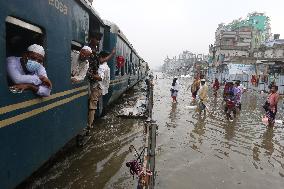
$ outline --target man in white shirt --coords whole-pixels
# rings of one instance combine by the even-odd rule
[[[199,93],[198,96],[200,101],[199,104],[200,114],[203,110],[205,114],[206,112],[206,105],[208,98],[208,86],[206,84],[206,80],[204,79],[202,79],[200,80],[201,86],[198,92]]]
[[[90,86],[89,103],[88,125],[88,129],[89,129],[93,128],[93,124],[95,117],[95,113],[97,108],[97,104],[101,96],[108,93],[108,90],[109,82],[110,74],[109,67],[108,69],[107,63],[115,54],[115,49],[113,49],[111,53],[101,52],[99,56],[99,60],[100,64],[97,73],[98,74],[93,76],[93,78],[97,81],[93,82],[90,82]]]
[[[110,69],[105,58],[109,56],[110,54],[104,51],[102,51],[99,55],[99,59],[100,63],[98,71],[99,75],[101,76],[102,80],[98,82],[102,90],[102,95],[104,95],[108,93],[108,90],[110,82]]]
[[[72,82],[79,82],[83,80],[86,76],[89,66],[89,59],[92,53],[92,49],[88,46],[84,46],[81,50],[80,53],[73,52],[73,54],[71,64],[72,71],[71,72],[71,78]]]
[[[7,58],[7,72],[9,77],[14,84],[14,85],[10,87],[11,91],[21,92],[25,90],[30,90],[34,92],[40,96],[49,96],[51,91],[52,85],[51,81],[48,79],[46,71],[43,65],[44,58],[45,52],[42,46],[35,44],[28,47],[27,52],[24,53],[22,57],[16,57],[12,56]]]

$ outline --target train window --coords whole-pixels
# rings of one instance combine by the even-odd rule
[[[128,61],[129,63],[128,59],[126,59],[125,66],[125,73],[128,74]],[[128,56],[127,55],[127,57],[128,57]]]
[[[127,52],[127,56],[126,54],[127,60],[125,67],[125,70],[126,74],[130,74],[129,69],[130,61],[130,57],[131,51],[129,47],[128,46]]]
[[[123,56],[125,59],[124,52],[124,43],[119,37],[117,38],[116,51],[118,56]],[[115,75],[118,76],[122,75],[123,73],[124,75],[124,67],[116,67]]]
[[[38,44],[44,46],[44,31],[39,27],[14,17],[8,16],[6,19],[6,55],[7,57],[12,56],[21,56],[23,52],[25,52],[28,46],[32,45],[33,44]]]
[[[125,75],[125,65],[127,60],[125,60],[124,64],[121,68],[121,74],[122,76]]]
[[[31,24],[19,19],[14,17],[9,16],[5,18],[6,30],[6,57],[14,56],[19,57],[23,56],[22,55],[27,49],[30,45],[34,44],[38,44],[43,46],[44,40],[44,34],[43,30],[39,27]],[[8,85],[10,86],[14,84],[13,83],[9,77],[7,76]]]
[[[135,61],[132,66],[133,75],[136,75],[135,70],[135,62],[137,61]]]
[[[81,48],[82,48],[82,44],[78,43],[80,42],[75,41],[71,41],[71,77],[70,77],[72,82],[75,83],[79,80],[75,80],[74,78],[76,71],[76,70],[78,66],[78,60]]]
[[[137,61],[137,57],[134,53],[133,60],[133,64],[132,71],[135,76],[136,74],[136,67]]]
[[[126,48],[125,50],[125,45],[124,41],[120,40],[121,42],[122,47],[121,50],[121,54],[124,58],[124,59],[126,62],[125,52]],[[123,76],[125,72],[124,73],[125,66],[125,62],[124,63],[124,64],[121,68],[121,75]]]
[[[118,76],[120,75],[120,68],[116,67],[115,75]]]
[[[128,72],[131,76],[132,74],[132,65],[130,61],[128,64]]]

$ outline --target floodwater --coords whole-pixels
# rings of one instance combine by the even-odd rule
[[[273,128],[268,128],[261,123],[261,118],[264,113],[261,107],[267,94],[260,94],[249,90],[243,97],[243,109],[234,122],[228,122],[225,118],[222,108],[222,99],[220,93],[215,99],[210,92],[209,105],[209,112],[205,115],[200,115],[188,107],[191,103],[191,94],[186,89],[192,81],[188,78],[180,78],[181,89],[179,93],[177,104],[172,104],[170,94],[171,79],[158,72],[158,78],[155,82],[154,93],[154,104],[153,117],[159,128],[157,136],[156,161],[156,189],[163,189],[223,189],[247,188],[254,189],[264,189],[269,188],[282,189],[284,185],[284,125],[277,125]],[[51,167],[43,171],[30,180],[25,188],[47,188],[94,189],[109,188],[122,189],[136,188],[137,180],[132,178],[125,164],[135,156],[127,150],[132,143],[137,149],[142,150],[144,139],[143,128],[144,124],[143,120],[125,119],[116,117],[117,113],[129,100],[137,98],[141,94],[138,87],[130,92],[104,117],[97,122],[92,139],[82,148],[72,147],[60,156]],[[283,118],[282,100],[280,101],[277,119]]]
[[[154,97],[155,103],[153,116],[159,126],[159,133],[157,139],[156,169],[157,173],[156,184],[156,189],[170,189],[174,188],[185,189],[203,189],[228,188],[232,189],[236,188],[265,189],[269,188],[280,189],[284,188],[284,129],[283,125],[278,125],[274,128],[268,128],[262,124],[261,118],[264,113],[262,107],[267,94],[259,94],[253,91],[248,91],[243,97],[242,110],[234,122],[230,122],[225,119],[222,103],[221,93],[215,99],[210,92],[209,107],[209,112],[206,116],[200,115],[193,110],[188,108],[191,104],[191,94],[186,89],[192,81],[188,78],[180,78],[181,89],[178,98],[178,104],[172,104],[170,96],[170,88],[172,80],[161,74],[159,74],[160,79],[156,81]],[[282,101],[280,101],[278,110],[277,120],[283,117]]]
[[[124,95],[118,102],[104,117],[99,119],[92,134],[92,137],[86,145],[81,148],[76,146],[74,141],[61,153],[56,158],[52,163],[52,165],[42,169],[18,188],[24,188],[67,189],[100,189],[104,188],[109,189],[118,188],[116,189],[132,188],[136,188],[137,184],[137,180],[133,178],[125,164],[128,161],[135,159],[133,152],[129,152],[129,146],[133,145],[138,151],[142,151],[144,143],[145,137],[143,133],[144,129],[144,121],[140,119],[127,119],[117,117],[119,111],[124,107],[132,103],[142,95],[141,89],[141,85],[139,85]]]

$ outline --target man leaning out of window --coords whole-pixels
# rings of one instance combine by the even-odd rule
[[[52,85],[51,81],[48,79],[46,71],[43,64],[45,53],[44,49],[41,45],[34,44],[28,47],[27,52],[23,53],[23,57],[16,57],[12,56],[7,58],[7,69],[8,75],[14,84],[10,89],[13,91],[21,92],[25,90],[30,90],[40,96],[49,96],[51,91]]]
[[[71,74],[71,79],[73,83],[79,82],[83,80],[86,76],[87,72],[89,68],[89,59],[92,54],[92,50],[89,46],[85,46],[81,49],[80,54],[75,54],[73,58],[72,57],[71,69],[72,67]]]

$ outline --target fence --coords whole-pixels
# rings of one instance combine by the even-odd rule
[[[146,82],[147,84],[147,96],[148,102],[147,104],[148,118],[146,122],[145,129],[146,137],[147,153],[144,154],[144,159],[143,168],[144,166],[143,173],[144,177],[139,179],[138,187],[136,188],[141,189],[139,188],[148,189],[154,189],[155,185],[155,158],[156,138],[156,134],[157,126],[153,120],[152,119],[154,102],[153,101],[153,92],[154,88],[153,84],[153,80],[152,78]],[[151,173],[150,177],[147,173],[148,169]]]

